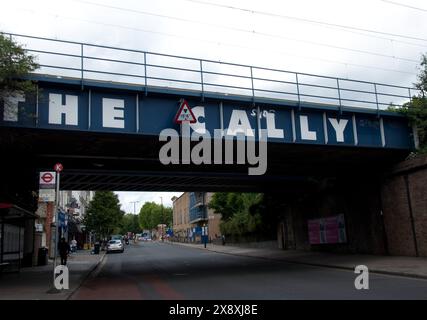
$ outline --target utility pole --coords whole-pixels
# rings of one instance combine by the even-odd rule
[[[56,190],[55,197],[56,195],[55,204],[55,208],[54,214],[55,222],[55,233],[54,252],[54,257],[53,270],[54,270],[53,275],[53,279],[55,282],[55,271],[57,262],[58,240],[59,218],[59,213],[58,215],[59,207],[59,197],[60,199],[59,192],[60,178],[60,174],[58,171],[56,174]]]
[[[161,200],[161,207],[162,219],[162,223],[164,223],[164,219],[163,208],[163,198],[164,197],[160,196]]]
[[[56,182],[55,203],[55,209],[54,213],[55,221],[55,240],[53,248],[54,250],[54,254],[53,273],[53,283],[55,283],[55,272],[57,261],[58,242],[59,216],[59,211],[60,197],[59,193],[60,185],[60,173],[63,169],[62,163],[59,163],[55,164],[54,169],[56,172]]]
[[[133,201],[129,203],[133,204],[134,208],[134,214],[136,214],[136,209],[135,204],[141,202],[139,201]]]
[[[161,224],[162,232],[162,242],[164,239],[164,229],[165,221],[164,217],[163,204],[163,198],[164,197],[160,196],[161,200],[161,209],[162,225]]]
[[[142,201],[133,201],[129,203],[133,204],[131,203],[133,203],[134,209],[134,215],[136,215],[136,209],[135,204],[140,202]],[[135,243],[136,243],[136,240],[135,240],[134,239]],[[136,236],[135,238],[136,239]]]

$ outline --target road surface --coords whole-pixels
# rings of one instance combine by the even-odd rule
[[[325,268],[212,252],[207,250],[166,243],[156,242],[144,242],[126,246],[126,252],[109,254],[95,271],[72,296],[71,299],[114,299],[173,300],[177,299],[190,300],[218,300],[309,299],[427,299],[427,280],[375,274],[371,273],[369,279],[369,290],[356,290],[354,284],[357,274],[348,270]]]

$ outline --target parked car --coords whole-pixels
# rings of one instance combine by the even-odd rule
[[[123,253],[124,251],[124,246],[122,241],[120,240],[110,240],[107,245],[107,253],[113,252],[116,251]]]

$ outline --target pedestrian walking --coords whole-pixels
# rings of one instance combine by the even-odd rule
[[[67,258],[70,251],[70,247],[68,243],[65,239],[66,238],[62,237],[58,247],[61,259],[61,265],[64,265],[64,267],[67,263]]]
[[[74,238],[71,242],[71,252],[73,253],[77,252],[77,242]]]

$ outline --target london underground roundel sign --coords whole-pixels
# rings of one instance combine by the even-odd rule
[[[49,172],[45,172],[45,173],[41,175],[41,178],[43,182],[47,184],[51,183],[54,179],[54,178],[53,174]]]

